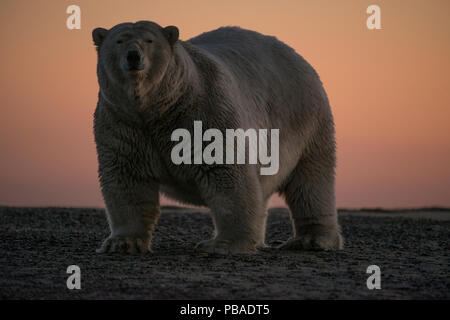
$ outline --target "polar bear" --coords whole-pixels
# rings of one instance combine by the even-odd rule
[[[235,27],[224,27],[202,34],[187,41],[179,41],[179,29],[174,26],[162,27],[154,22],[140,21],[135,23],[120,23],[111,29],[97,28],[92,33],[98,56],[97,70],[99,87],[98,103],[94,116],[94,129],[99,165],[99,177],[111,233],[97,251],[131,253],[151,251],[152,232],[160,214],[159,192],[181,202],[210,208],[215,229],[214,238],[199,243],[196,247],[200,251],[219,254],[252,253],[265,246],[266,206],[269,197],[276,192],[284,196],[290,209],[294,236],[278,248],[284,249],[307,250],[343,248],[335,205],[335,144],[333,119],[328,100],[319,77],[313,68],[291,48],[274,37]],[[261,164],[174,164],[170,156],[175,143],[170,136],[176,128],[184,128],[192,133],[194,121],[202,121],[204,127],[224,131],[229,128],[279,129],[279,171],[272,175],[260,175]]]

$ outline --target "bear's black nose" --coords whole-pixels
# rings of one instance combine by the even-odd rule
[[[142,60],[141,55],[139,52],[139,51],[132,49],[134,50],[129,50],[127,53],[127,57],[128,69],[131,70],[140,70],[143,68],[142,64]]]

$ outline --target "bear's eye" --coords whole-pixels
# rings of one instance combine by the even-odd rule
[[[123,41],[121,40],[117,40],[116,43],[119,44],[123,43]]]
[[[154,42],[150,39],[147,39],[146,41],[147,43],[151,43]]]

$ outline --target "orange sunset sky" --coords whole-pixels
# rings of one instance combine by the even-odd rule
[[[125,21],[151,20],[163,25],[179,26],[181,39],[186,40],[200,33],[226,25],[235,25],[274,36],[291,46],[315,67],[324,83],[335,117],[338,151],[337,184],[337,206],[346,208],[381,207],[450,206],[450,0],[415,1],[341,0],[215,1],[211,0],[79,1],[2,1],[0,5],[0,99],[0,205],[14,205],[103,206],[97,178],[97,162],[92,128],[94,111],[97,101],[96,54],[91,38],[92,29],[100,26],[108,28]],[[366,26],[366,8],[372,4],[380,5],[382,30],[368,30]],[[73,3],[81,7],[81,30],[68,30],[66,26],[66,8]],[[271,205],[282,205],[282,200],[274,198]]]

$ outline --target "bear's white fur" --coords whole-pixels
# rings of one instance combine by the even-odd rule
[[[215,227],[215,238],[197,244],[197,248],[203,252],[224,254],[250,252],[264,246],[267,201],[274,192],[284,195],[291,212],[294,236],[280,247],[286,249],[337,249],[343,247],[335,206],[335,144],[333,119],[328,100],[318,75],[310,65],[291,48],[275,38],[235,27],[226,27],[202,34],[187,41],[178,40],[178,29],[172,26],[163,28],[153,22],[122,23],[109,30],[98,28],[93,31],[93,38],[98,50],[98,77],[100,89],[94,123],[99,165],[99,174],[111,233],[98,252],[145,252],[150,251],[152,232],[160,214],[159,191],[182,202],[210,207]],[[174,165],[170,159],[171,151],[176,142],[171,141],[171,133],[178,128],[185,128],[192,133],[194,120],[202,121],[204,130],[215,127],[223,132],[228,128],[279,129],[279,172],[270,176],[259,175],[260,164]]]

